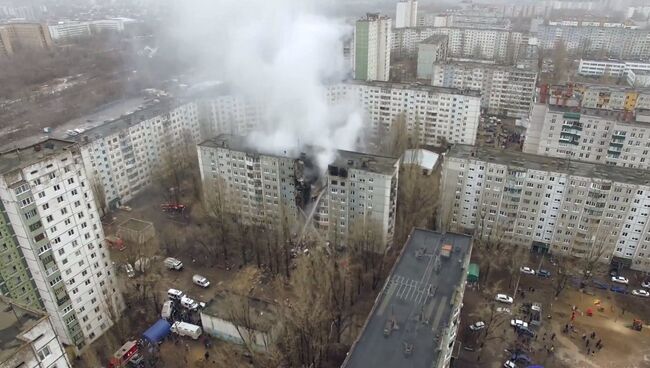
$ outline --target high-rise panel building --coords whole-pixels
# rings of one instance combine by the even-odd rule
[[[617,166],[650,169],[650,113],[646,110],[640,109],[636,110],[636,115],[627,112],[588,108],[577,109],[551,105],[537,104],[533,109],[529,120],[530,124],[523,148],[523,152],[555,157]]]
[[[10,23],[0,24],[0,56],[10,56],[21,50],[46,50],[51,48],[53,44],[47,25],[39,23],[13,22]]]
[[[418,22],[418,17],[417,13],[418,9],[418,2],[415,0],[402,0],[397,3],[396,8],[395,28],[416,27]]]
[[[437,63],[446,61],[448,50],[448,36],[440,34],[432,36],[418,44],[417,65],[416,78],[430,81],[432,77],[434,63]]]
[[[5,228],[11,228],[13,243],[17,245],[37,291],[42,307],[49,315],[55,330],[62,342],[80,349],[98,338],[110,327],[123,309],[121,292],[115,278],[113,265],[104,242],[104,234],[92,191],[78,146],[72,142],[49,139],[40,143],[0,154],[0,198],[4,206]],[[25,271],[20,267],[16,267],[17,277],[24,277]],[[16,292],[20,298],[23,288],[8,291],[10,297]]]
[[[181,155],[181,151],[193,151],[193,145],[199,141],[200,132],[197,103],[191,102],[178,102],[164,99],[158,102],[112,121],[100,125],[77,136],[81,149],[81,153],[90,179],[101,184],[107,205],[112,208],[131,199],[150,185],[162,163],[169,162],[171,157]]]
[[[515,246],[526,246],[540,252],[584,257],[647,272],[650,268],[650,187],[647,171],[631,168],[610,166],[481,147],[456,145],[447,153],[443,166],[440,216],[442,226],[448,230],[474,234],[475,238],[486,239],[498,236],[501,242]]]
[[[368,13],[365,18],[358,20],[355,27],[354,45],[354,71],[355,79],[371,81],[375,80],[382,81],[389,81],[391,46],[391,19],[376,13]]]
[[[511,66],[502,66],[487,64],[467,62],[449,62],[447,63],[436,63],[432,65],[432,73],[431,84],[434,86],[476,90],[481,92],[481,105],[488,113],[504,115],[515,117],[527,117],[534,100],[537,78],[537,73],[533,70]]]
[[[0,296],[0,321],[2,321],[2,339],[0,343],[0,367],[7,368],[19,367],[28,368],[52,367],[61,368],[70,368],[71,366],[61,342],[58,338],[49,316],[41,310],[22,305],[14,300]]]
[[[429,86],[418,84],[354,81],[330,86],[327,91],[330,101],[335,102],[341,100],[355,99],[366,112],[367,128],[372,135],[384,135],[399,118],[405,118],[408,131],[412,136],[418,136],[421,145],[439,145],[444,141],[451,143],[475,144],[479,121],[481,100],[479,91]]]
[[[314,161],[318,150],[305,146],[305,154],[289,150],[277,153],[262,152],[245,137],[226,134],[221,135],[198,144],[199,167],[207,201],[215,186],[229,195],[230,210],[235,211],[248,223],[261,224],[277,221],[284,217],[305,219],[302,213],[311,213],[314,226],[328,239],[339,244],[344,244],[351,229],[359,225],[371,222],[381,228],[384,244],[375,251],[382,252],[393,243],[399,159],[348,151],[337,151],[334,160],[325,168],[316,167]]]

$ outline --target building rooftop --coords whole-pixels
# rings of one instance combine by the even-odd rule
[[[506,165],[512,168],[518,168],[559,173],[574,176],[593,178],[613,182],[619,182],[638,185],[650,185],[650,176],[646,170],[601,164],[591,163],[546,156],[530,154],[514,151],[507,151],[494,148],[468,146],[470,145],[454,145],[447,154],[448,157],[478,160],[495,164]]]
[[[356,85],[366,85],[375,87],[396,89],[415,90],[433,93],[441,93],[463,95],[467,96],[480,97],[480,91],[467,89],[462,89],[447,87],[440,87],[428,85],[421,83],[399,83],[395,82],[373,81],[353,80],[349,80],[345,82],[345,84]]]
[[[144,104],[140,106],[135,110],[127,113],[115,119],[103,122],[93,127],[74,137],[74,139],[82,144],[104,137],[123,130],[133,125],[141,122],[170,112],[174,108],[174,103],[171,98],[161,97],[161,98],[148,101]]]
[[[0,296],[0,366],[5,366],[3,365],[29,343],[22,335],[38,324],[41,320],[47,316],[46,314],[32,309],[28,307],[18,305],[9,299]]]
[[[451,320],[452,307],[463,302],[458,288],[464,287],[467,270],[463,267],[468,263],[471,251],[471,237],[450,233],[443,234],[421,229],[413,229],[395,265],[373,307],[360,335],[354,343],[342,367],[346,368],[369,367],[393,368],[412,367],[425,368],[436,367],[440,356],[440,351],[435,339],[444,333]],[[442,245],[453,245],[453,250],[449,258],[442,257],[441,252]],[[411,354],[405,354],[404,350],[405,344],[412,344],[413,348]],[[392,320],[395,325],[386,337],[385,329]]]
[[[279,322],[277,314],[275,310],[275,305],[271,302],[250,296],[244,296],[228,291],[221,291],[214,296],[211,300],[206,303],[206,307],[202,309],[201,313],[228,321],[233,319],[233,310],[239,310],[243,308],[249,308],[253,320],[252,321],[258,331],[270,331]]]
[[[536,75],[538,73],[531,68],[519,67],[515,65],[504,65],[495,63],[490,61],[486,62],[475,61],[471,59],[460,59],[456,58],[451,61],[437,63],[439,64],[456,65],[465,67],[507,70],[519,72],[526,72],[532,75]]]
[[[595,117],[608,118],[606,119],[622,122],[644,124],[646,123],[637,119],[633,114],[623,110],[612,110],[595,108],[577,107],[571,106],[549,105],[549,110],[553,112],[568,113],[573,113]]]
[[[437,153],[427,150],[423,149],[410,149],[406,150],[402,157],[402,164],[419,165],[422,169],[432,170],[437,165],[439,157]]]
[[[8,172],[32,165],[49,157],[70,149],[76,143],[69,141],[50,138],[43,141],[27,146],[21,148],[17,148],[0,153],[0,174],[4,174]]]
[[[352,168],[372,172],[387,174],[392,174],[397,166],[399,160],[396,158],[351,151],[337,150],[337,154],[334,162],[330,163],[330,166],[338,168]],[[199,146],[215,148],[224,148],[236,151],[257,154],[274,157],[297,159],[302,156],[293,147],[289,147],[283,154],[264,152],[249,142],[247,137],[243,136],[228,134],[221,134],[216,137],[203,141]],[[314,147],[305,147],[306,155],[309,158],[310,152],[314,152],[318,149]]]

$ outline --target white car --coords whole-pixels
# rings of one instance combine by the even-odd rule
[[[510,308],[504,307],[497,307],[496,310],[497,313],[500,313],[511,314],[511,312]]]
[[[644,297],[650,297],[650,292],[647,291],[642,289],[636,289],[632,291],[632,295]]]
[[[128,277],[131,278],[135,277],[135,274],[133,266],[129,263],[126,263],[124,266],[125,271]]]
[[[193,275],[192,282],[193,280],[193,283],[204,288],[206,288],[210,286],[210,281],[206,280],[208,279],[198,274],[197,275]]]
[[[517,319],[513,319],[510,321],[510,325],[514,327],[526,328],[528,327],[528,323],[522,320]]]
[[[469,326],[470,330],[474,331],[478,331],[486,327],[485,323],[483,321],[479,321]]]
[[[516,364],[513,361],[509,360],[505,362],[503,366],[505,368],[516,368]]]
[[[520,266],[520,272],[521,272],[525,274],[531,275],[535,275],[535,270],[531,269],[532,268],[526,266],[522,266],[521,268]]]
[[[513,303],[513,298],[505,294],[497,294],[495,298],[495,300],[502,303],[511,304]]]
[[[611,276],[611,281],[614,282],[627,285],[629,282],[630,281],[626,278],[622,276],[613,276],[612,278]]]
[[[650,281],[643,281],[641,284],[642,287],[645,288],[650,288]]]

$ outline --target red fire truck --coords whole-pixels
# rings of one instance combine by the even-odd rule
[[[108,368],[117,368],[126,367],[128,362],[136,356],[138,352],[138,345],[136,340],[126,342],[120,349],[115,352],[109,363]]]

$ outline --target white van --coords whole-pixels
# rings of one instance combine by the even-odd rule
[[[182,270],[183,266],[183,263],[179,260],[175,258],[171,257],[169,257],[164,260],[165,267],[166,267],[171,270]]]
[[[202,330],[200,326],[195,325],[184,322],[176,321],[171,327],[171,331],[181,336],[188,336],[195,340],[199,338],[202,334]]]
[[[170,300],[181,300],[185,295],[182,291],[175,289],[169,289],[167,294]]]
[[[161,313],[161,317],[164,319],[170,319],[172,315],[173,307],[173,301],[169,300],[163,303],[163,305]]]
[[[180,301],[182,306],[188,309],[193,310],[198,310],[199,306],[197,302],[196,302],[192,299],[186,296],[183,296]]]
[[[197,275],[194,275],[192,279],[193,283],[204,288],[205,288],[209,287],[210,283],[206,278],[200,275],[196,274]]]

